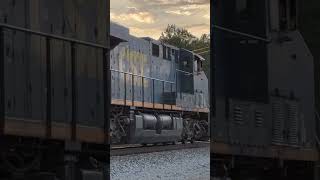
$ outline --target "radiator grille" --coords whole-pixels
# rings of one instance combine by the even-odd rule
[[[284,129],[285,115],[284,104],[280,101],[275,101],[273,102],[272,103],[272,118],[273,122],[272,129],[272,143],[277,144],[283,144],[284,142]]]
[[[258,127],[262,127],[263,125],[264,120],[263,113],[262,111],[255,111],[254,115],[255,121],[255,126]]]
[[[289,127],[288,140],[290,145],[298,145],[299,142],[298,137],[298,108],[296,104],[289,104],[288,107],[288,119]]]
[[[240,106],[234,106],[233,111],[233,118],[234,124],[239,125],[245,124],[244,123],[244,115],[243,108]]]

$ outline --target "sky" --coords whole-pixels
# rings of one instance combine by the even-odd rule
[[[131,34],[140,37],[151,37],[157,40],[168,24],[175,24],[179,27],[185,28],[198,38],[203,34],[209,34],[210,30],[210,0],[110,0],[110,13],[111,21],[118,23],[129,28]]]

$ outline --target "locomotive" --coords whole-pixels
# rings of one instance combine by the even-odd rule
[[[208,139],[209,135],[208,112],[209,112],[208,91],[208,80],[203,70],[202,65],[205,59],[198,54],[191,51],[166,44],[148,37],[139,38],[131,35],[128,28],[111,22],[110,27],[111,42],[115,41],[117,45],[110,51],[111,89],[112,102],[111,111],[110,128],[112,143],[119,144],[135,143],[140,144],[173,143],[180,141],[184,142],[189,141]]]
[[[168,45],[146,38],[142,39],[131,36],[125,27],[109,25],[109,2],[97,0],[86,1],[80,0],[67,1],[59,0],[27,0],[23,1],[3,0],[0,4],[0,133],[1,139],[0,158],[0,179],[59,179],[63,180],[86,179],[108,179],[110,138],[109,131],[111,125],[111,135],[115,142],[136,143],[162,143],[200,139],[208,132],[208,98],[207,80],[201,68],[202,57],[191,52]]]
[[[109,140],[108,136],[109,126],[109,89],[108,52],[111,48],[109,32],[109,2],[97,0],[87,1],[78,0],[72,1],[50,0],[25,0],[21,1],[3,0],[0,4],[0,134],[1,138],[0,159],[0,179],[58,179],[62,180],[87,179],[108,179],[109,162],[108,158]]]
[[[272,1],[266,0],[259,1],[249,0],[231,0],[227,2],[222,0],[215,0],[212,5],[212,28],[214,56],[212,60],[213,72],[211,76],[211,135],[212,140],[211,157],[211,175],[216,178],[229,177],[236,179],[318,179],[319,143],[319,117],[315,108],[315,96],[318,92],[314,92],[314,59],[299,29],[297,5],[299,1],[293,0],[276,0]]]

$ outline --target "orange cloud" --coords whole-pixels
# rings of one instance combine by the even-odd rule
[[[121,14],[112,13],[111,11],[110,16],[111,20],[114,21],[118,22],[129,21],[135,21],[140,23],[144,23],[151,24],[155,22],[155,19],[153,15],[149,12],[145,11],[141,11],[134,7],[128,7],[128,12],[126,13],[119,13]]]
[[[169,14],[182,15],[189,16],[193,14],[189,11],[177,10],[167,10],[169,11],[164,11]]]
[[[111,20],[118,23],[123,25],[129,28],[131,33],[136,36],[148,36],[153,38],[158,39],[163,31],[164,31],[168,24],[174,24],[180,27],[184,27],[197,37],[200,37],[203,33],[208,34],[210,31],[210,0],[116,0],[112,0],[110,6],[111,4]]]

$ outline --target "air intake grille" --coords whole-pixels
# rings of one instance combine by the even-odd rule
[[[272,142],[275,144],[283,144],[284,142],[284,129],[285,115],[284,104],[280,101],[274,101],[272,104],[272,118],[273,122],[272,129]]]
[[[234,106],[233,111],[233,118],[234,124],[238,125],[242,125],[244,122],[244,116],[242,107],[238,106]]]
[[[299,142],[298,137],[298,108],[296,104],[289,104],[288,107],[288,113],[289,131],[288,138],[290,146],[291,145],[298,145]]]
[[[263,116],[263,112],[261,111],[255,111],[254,118],[255,116],[255,126],[258,127],[262,127],[263,125],[264,120]]]

